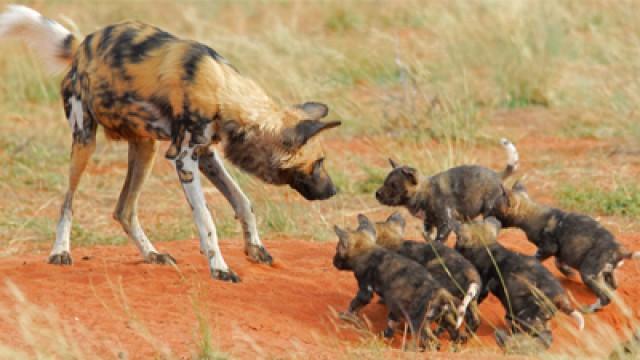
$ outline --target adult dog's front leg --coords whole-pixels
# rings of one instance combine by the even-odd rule
[[[236,217],[242,225],[245,242],[245,252],[251,260],[259,263],[272,264],[273,259],[264,247],[260,239],[257,228],[256,219],[250,201],[224,167],[221,157],[214,151],[208,149],[201,152],[199,159],[199,168],[204,174],[225,197],[233,207]]]
[[[204,195],[202,191],[198,169],[198,156],[196,151],[197,146],[190,147],[184,144],[181,148],[177,157],[171,161],[175,167],[181,182],[187,199],[192,209],[193,215],[199,235],[201,248],[208,261],[212,277],[226,281],[239,282],[240,278],[228,267],[222,256],[218,243],[216,228],[206,204]],[[180,176],[185,174],[190,174],[190,176]]]

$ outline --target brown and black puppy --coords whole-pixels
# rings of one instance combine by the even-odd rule
[[[404,240],[405,221],[401,215],[396,212],[385,221],[376,223],[377,239],[377,244],[385,248],[422,264],[435,279],[455,297],[462,303],[457,310],[457,322],[455,327],[445,327],[449,332],[452,339],[458,341],[465,341],[466,333],[456,331],[461,325],[462,321],[466,319],[466,328],[475,332],[479,325],[480,321],[477,311],[477,297],[482,286],[480,275],[473,265],[455,250],[448,247],[442,243],[433,241],[423,242]],[[470,303],[474,305],[469,308]]]
[[[509,193],[509,206],[501,211],[500,217],[504,226],[517,227],[525,232],[529,241],[535,244],[539,248],[535,256],[541,261],[555,255],[557,268],[567,276],[572,275],[574,269],[578,270],[584,283],[595,293],[598,298],[595,303],[589,306],[588,311],[597,311],[610,302],[610,290],[615,290],[618,286],[614,273],[615,269],[623,264],[624,260],[640,258],[640,251],[632,252],[626,249],[615,238],[613,234],[589,216],[569,212],[539,204],[531,199],[522,183],[516,182]]]
[[[478,165],[467,165],[459,166],[426,178],[421,178],[416,169],[408,166],[401,166],[390,160],[393,169],[387,176],[382,186],[376,192],[376,199],[384,205],[393,206],[405,206],[411,214],[423,220],[425,231],[429,234],[434,227],[437,231],[436,241],[445,241],[451,230],[449,226],[451,216],[460,221],[465,221],[481,215],[485,217],[493,215],[495,207],[505,207],[508,200],[503,184],[503,180],[510,176],[518,167],[518,154],[514,145],[506,139],[502,139],[501,143],[507,152],[508,160],[506,168],[500,173]],[[445,209],[452,209],[448,213]]]
[[[455,221],[451,224],[457,236],[455,248],[476,267],[480,274],[485,287],[481,293],[479,302],[483,301],[489,291],[498,298],[507,312],[506,319],[513,332],[526,332],[540,340],[545,347],[551,346],[552,336],[548,323],[555,313],[557,309],[575,318],[581,330],[584,325],[584,320],[580,312],[574,309],[564,289],[558,281],[537,259],[514,252],[505,248],[497,242],[496,237],[501,226],[498,220],[493,217],[489,217],[484,220],[479,220],[466,224],[461,224]]]
[[[358,283],[359,290],[349,306],[348,314],[355,314],[372,300],[374,292],[383,297],[388,308],[388,326],[384,332],[385,337],[392,337],[397,322],[404,320],[409,324],[412,334],[420,334],[416,340],[419,344],[426,339],[429,348],[438,348],[438,339],[431,333],[430,323],[452,309],[456,304],[450,293],[439,285],[423,266],[407,258],[376,245],[376,231],[374,226],[364,215],[358,215],[359,227],[354,231],[346,231],[335,225],[334,229],[339,239],[333,263],[338,270],[353,271]]]

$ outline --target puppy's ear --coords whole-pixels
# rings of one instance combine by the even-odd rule
[[[401,170],[403,174],[412,185],[417,185],[417,171],[415,168],[407,167],[403,167]]]
[[[334,225],[334,231],[338,237],[339,239],[339,243],[343,248],[347,249],[349,244],[349,233],[345,230],[336,225]]]
[[[358,214],[358,217],[357,217],[359,225],[357,229],[357,231],[361,231],[366,232],[370,235],[371,235],[374,240],[376,239],[376,233],[375,226],[366,216],[362,214]]]
[[[394,169],[396,168],[399,167],[399,163],[398,165],[393,159],[389,158],[388,160],[393,170]]]
[[[527,191],[523,183],[519,180],[513,184],[512,189],[514,192],[518,192],[527,193]]]
[[[396,211],[387,218],[386,222],[389,223],[395,223],[399,225],[404,229],[406,224],[405,220],[402,215],[398,212]]]
[[[490,216],[485,219],[485,222],[488,223],[494,227],[497,236],[502,227],[501,223],[496,217]]]
[[[329,110],[327,105],[317,102],[304,102],[306,103],[295,105],[296,109],[297,108],[304,111],[308,116],[307,120],[318,120],[327,116]]]

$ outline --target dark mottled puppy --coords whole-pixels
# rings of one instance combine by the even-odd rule
[[[482,281],[486,285],[480,295],[479,302],[483,300],[489,290],[498,298],[507,312],[506,319],[513,332],[525,332],[539,339],[545,347],[551,346],[552,336],[548,323],[555,313],[557,309],[575,318],[581,330],[585,324],[581,313],[573,308],[564,289],[558,281],[537,259],[514,252],[505,248],[497,242],[496,237],[501,226],[498,220],[492,217],[483,220],[479,220],[466,224],[461,224],[455,221],[451,224],[457,236],[455,248],[466,258],[473,263],[481,275]]]
[[[404,206],[415,216],[424,220],[425,231],[429,233],[435,228],[437,230],[436,241],[445,241],[451,230],[449,226],[450,215],[461,222],[480,216],[486,217],[493,214],[496,207],[505,207],[508,199],[503,184],[503,180],[510,176],[516,169],[518,164],[518,154],[514,145],[504,138],[500,141],[508,153],[508,162],[506,168],[500,173],[484,167],[475,165],[466,165],[455,167],[427,178],[420,178],[416,169],[408,166],[400,166],[390,160],[393,169],[387,176],[382,187],[376,191],[376,198],[380,203],[390,206]],[[452,212],[446,212],[447,207]]]
[[[354,314],[371,301],[374,292],[383,297],[388,308],[388,326],[384,333],[386,337],[392,337],[396,323],[404,319],[409,324],[412,334],[420,334],[415,341],[422,342],[426,340],[429,347],[438,347],[438,339],[431,333],[430,323],[450,311],[456,303],[448,291],[440,287],[436,280],[431,277],[424,267],[411,260],[376,245],[376,233],[374,225],[363,215],[359,215],[359,227],[354,231],[346,231],[335,225],[334,229],[339,238],[333,263],[337,269],[353,271],[358,283],[359,290],[349,306],[348,313]]]
[[[614,274],[615,269],[621,266],[626,259],[640,259],[640,251],[632,252],[624,248],[615,238],[613,234],[589,216],[568,212],[536,203],[529,197],[525,188],[521,183],[517,182],[509,193],[509,206],[501,210],[500,216],[504,226],[511,226],[520,228],[527,234],[528,240],[536,245],[538,249],[536,256],[541,261],[551,256],[555,256],[558,269],[567,276],[571,275],[574,269],[578,270],[584,283],[595,293],[598,298],[595,303],[589,306],[590,311],[599,310],[610,302],[610,291],[616,289],[618,285]]]
[[[466,328],[472,331],[477,331],[480,321],[477,311],[477,297],[482,286],[482,282],[479,274],[473,265],[460,254],[442,243],[433,241],[423,242],[404,240],[405,221],[401,215],[396,212],[385,221],[376,223],[377,239],[377,244],[422,264],[435,279],[455,297],[462,303],[457,310],[457,322],[455,327],[446,327],[452,339],[464,341],[467,334],[456,331],[460,326],[462,321],[466,319]]]

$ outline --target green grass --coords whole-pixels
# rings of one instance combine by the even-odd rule
[[[561,186],[556,195],[561,205],[576,211],[593,214],[610,215],[633,217],[640,215],[640,188],[634,184],[627,184],[625,185],[618,185],[613,189],[609,191],[590,185],[581,186],[567,185]]]

